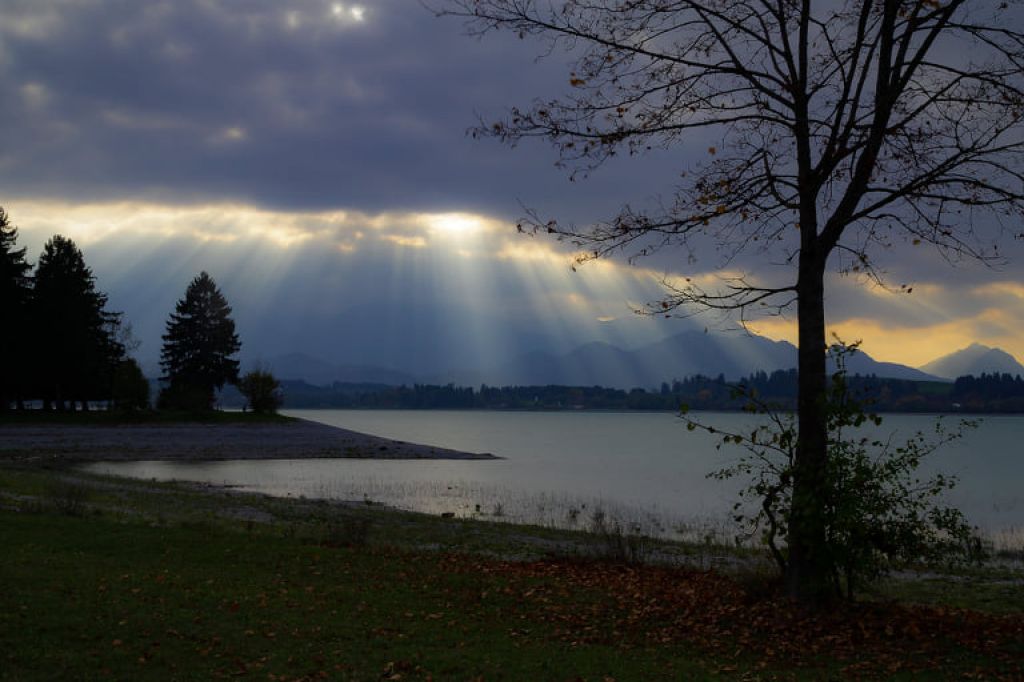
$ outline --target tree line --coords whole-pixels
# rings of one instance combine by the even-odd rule
[[[108,296],[97,288],[95,276],[74,241],[58,234],[46,242],[34,269],[26,259],[27,248],[17,248],[18,231],[5,210],[0,206],[0,315],[6,331],[0,335],[0,410],[25,409],[29,403],[40,403],[43,410],[70,411],[87,410],[98,401],[121,411],[141,411],[150,409],[150,386],[137,361],[128,354],[139,346],[122,312],[108,310]],[[237,385],[246,397],[248,406],[259,412],[274,411],[282,404],[278,381],[267,371],[259,368],[240,377],[237,354],[242,347],[231,316],[232,310],[211,276],[204,271],[194,278],[168,318],[161,353],[161,386],[156,407],[169,410],[206,411],[214,407],[217,391],[228,383]]]
[[[133,362],[126,356],[131,332],[121,314],[107,310],[107,296],[96,288],[96,281],[81,252],[72,240],[58,235],[47,241],[34,270],[26,259],[26,248],[15,249],[17,232],[6,212],[0,207],[0,281],[5,331],[0,338],[0,405],[7,408],[12,402],[23,409],[27,400],[41,400],[45,409],[65,410],[87,409],[91,401],[111,399],[124,388],[114,382],[129,376],[124,364]]]
[[[657,391],[638,388],[627,390],[597,386],[481,386],[477,388],[453,385],[415,384],[411,386],[392,386],[381,384],[336,382],[329,386],[317,386],[301,381],[283,381],[282,388],[290,406],[300,408],[570,410],[575,409],[602,410],[678,411],[682,406],[696,410],[744,410],[751,396],[785,411],[795,409],[798,386],[797,370],[790,369],[770,372],[755,372],[737,382],[728,381],[721,373],[715,377],[697,375],[662,383]],[[953,383],[929,382],[858,375],[845,377],[848,390],[876,410],[886,412],[1024,412],[1024,378],[986,374],[979,377],[961,377]]]

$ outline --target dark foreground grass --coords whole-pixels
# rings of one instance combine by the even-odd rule
[[[679,566],[630,566],[588,559],[595,538],[579,533],[398,512],[371,505],[271,498],[183,484],[123,480],[21,464],[0,465],[0,680],[178,679],[487,680],[625,680],[1024,679],[1024,605],[1019,572],[1006,571],[893,582],[872,601],[812,615],[773,595],[760,571],[709,571]],[[714,565],[686,554],[697,549],[660,547],[658,556],[700,567]]]
[[[509,680],[700,679],[708,677],[715,662],[692,657],[682,646],[662,646],[625,655],[618,645],[573,645],[551,636],[552,626],[532,619],[520,602],[520,582],[511,590],[508,576],[449,570],[439,557],[384,549],[311,547],[292,540],[260,537],[206,527],[152,527],[103,519],[0,512],[0,543],[5,553],[0,568],[0,630],[2,679],[199,679],[253,675],[255,679],[466,679]]]

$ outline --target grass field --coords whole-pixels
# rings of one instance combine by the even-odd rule
[[[1024,672],[1024,604],[1019,573],[1006,569],[896,581],[884,587],[885,600],[845,606],[823,614],[808,614],[774,596],[752,557],[705,547],[663,546],[657,554],[673,565],[630,565],[602,560],[601,539],[580,533],[401,513],[364,504],[347,505],[236,494],[198,487],[85,476],[64,470],[0,466],[0,679],[261,679],[415,680],[966,679],[1020,679]]]

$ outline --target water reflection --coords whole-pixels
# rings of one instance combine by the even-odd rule
[[[716,448],[717,440],[699,432],[689,432],[674,415],[657,413],[546,413],[438,411],[309,411],[290,414],[377,435],[460,450],[493,452],[507,459],[490,461],[284,460],[247,461],[102,463],[89,466],[92,471],[144,478],[191,480],[230,485],[274,495],[374,501],[405,509],[564,527],[585,527],[599,511],[640,526],[658,536],[695,538],[732,536],[727,517],[740,483],[708,480],[705,475],[735,460],[739,451]],[[962,484],[950,495],[950,502],[964,509],[970,520],[991,532],[1002,545],[1024,546],[1024,501],[1019,486],[1024,468],[1018,445],[1024,438],[1024,417],[989,417],[981,428],[937,453],[925,466],[959,475]],[[889,415],[881,427],[886,435],[895,431],[904,439],[916,430],[932,430],[934,417],[911,415]],[[721,427],[750,428],[750,415],[707,414],[705,419]]]

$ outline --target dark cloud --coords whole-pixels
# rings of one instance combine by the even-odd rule
[[[180,220],[196,220],[188,207],[233,204],[267,208],[285,216],[337,209],[375,215],[399,212],[469,211],[509,221],[522,213],[521,202],[562,221],[582,223],[612,214],[623,201],[638,207],[671,190],[673,182],[710,145],[698,138],[670,151],[614,160],[584,181],[570,183],[543,142],[525,143],[512,150],[465,135],[478,116],[495,118],[509,106],[565,91],[570,69],[561,53],[536,61],[540,46],[505,35],[469,39],[458,21],[435,19],[421,4],[407,0],[328,1],[228,0],[5,0],[0,7],[0,188],[0,205],[37,200],[130,207],[109,216],[139,226],[137,204],[183,210]],[[220,222],[206,219],[194,231],[176,225],[169,240],[146,233],[91,240],[116,302],[145,330],[153,353],[163,316],[187,281],[203,266],[219,271],[269,353],[293,342],[282,330],[298,328],[324,352],[343,347],[401,357],[391,339],[434,338],[454,347],[488,325],[495,344],[524,348],[554,343],[559,330],[579,343],[610,332],[593,324],[594,316],[628,318],[628,306],[658,297],[649,277],[639,285],[620,267],[619,294],[586,289],[586,277],[564,283],[565,260],[538,262],[533,270],[506,262],[490,269],[487,287],[453,278],[450,263],[398,244],[417,235],[392,222],[389,247],[361,248],[356,259],[338,251],[351,237],[325,238],[283,257],[267,229],[255,240]],[[968,264],[952,270],[934,250],[899,241],[874,253],[890,284],[916,286],[911,297],[879,297],[854,279],[835,279],[828,289],[832,320],[873,319],[881,327],[918,329],[1020,304],[1016,293],[983,291],[987,283],[1020,280],[1021,242],[1001,240],[1010,262],[995,270]],[[677,250],[640,262],[655,274],[705,276],[723,266],[734,272],[752,271],[759,282],[787,284],[797,276],[776,251],[727,259],[708,241],[694,263]],[[15,213],[26,237],[38,241],[65,227],[37,212],[35,225]],[[972,322],[977,333],[1003,337],[1024,323],[990,316]],[[572,311],[572,285],[588,301],[584,314]],[[240,238],[229,245],[210,241],[221,230]],[[606,338],[623,342],[650,333],[645,330]],[[268,311],[284,308],[290,317],[281,323]],[[979,225],[983,234],[995,235],[997,225]],[[259,279],[276,282],[274,291],[265,290]],[[287,301],[310,301],[309,307],[287,306]],[[393,335],[371,335],[375,324]]]
[[[551,150],[532,144],[511,153],[490,141],[473,141],[465,133],[478,114],[494,117],[508,106],[559,90],[567,77],[567,66],[556,57],[535,63],[535,47],[503,35],[479,42],[464,35],[458,21],[436,19],[420,5],[403,0],[385,0],[364,4],[359,22],[351,14],[357,3],[193,0],[84,3],[35,1],[7,3],[0,11],[1,65],[7,92],[0,104],[2,118],[0,179],[9,195],[99,200],[132,197],[199,200],[231,198],[282,208],[475,209],[506,216],[519,211],[517,199],[586,214],[614,209],[606,191],[612,186],[649,195],[659,182],[613,169],[575,187],[553,165]]]

